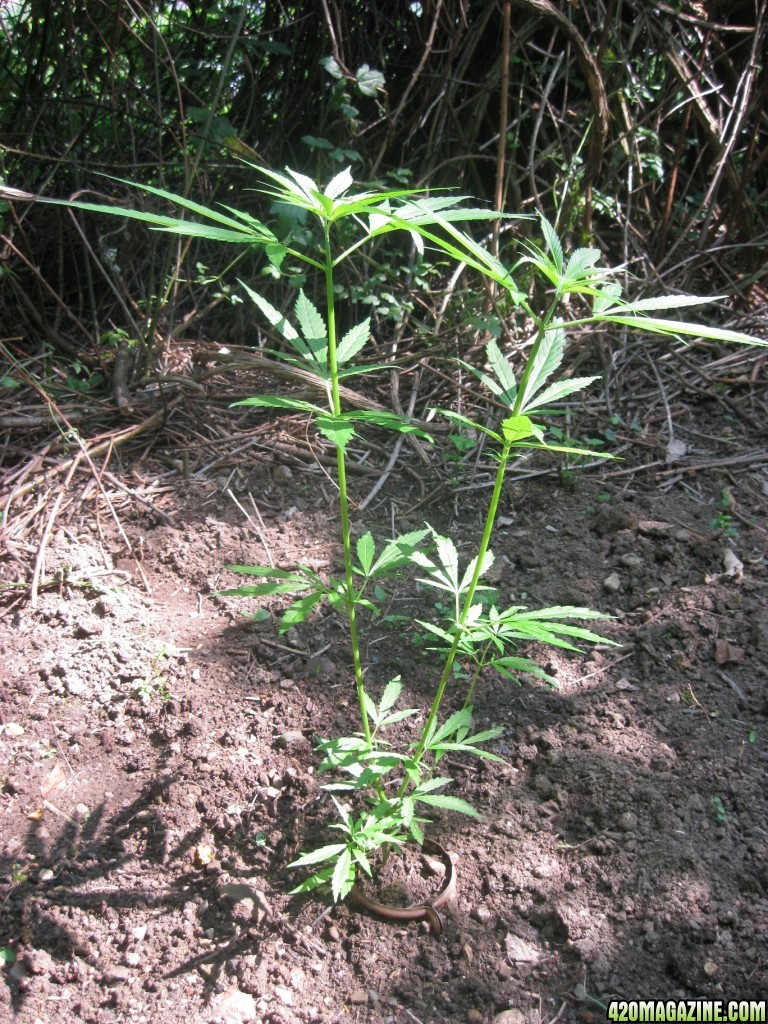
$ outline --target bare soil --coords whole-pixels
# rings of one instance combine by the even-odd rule
[[[485,678],[475,705],[476,723],[506,729],[495,747],[505,763],[456,762],[454,791],[483,811],[481,823],[444,813],[428,833],[454,854],[459,885],[438,940],[422,923],[390,924],[326,899],[291,896],[297,877],[285,867],[302,850],[327,839],[331,816],[316,771],[315,739],[356,729],[349,649],[333,614],[279,637],[274,599],[265,622],[246,618],[247,602],[215,595],[239,580],[225,568],[240,563],[308,564],[324,574],[339,567],[333,488],[318,469],[283,466],[276,456],[243,457],[235,477],[172,477],[171,484],[122,508],[120,521],[138,562],[106,512],[86,503],[52,529],[36,608],[12,589],[1,628],[0,798],[0,1020],[23,1024],[219,1022],[487,1023],[506,1010],[505,1022],[600,1022],[611,998],[765,998],[768,990],[768,577],[766,570],[766,465],[726,462],[736,452],[765,445],[765,435],[721,419],[711,404],[678,431],[689,446],[683,461],[666,463],[663,449],[634,448],[623,462],[585,473],[513,478],[504,494],[494,582],[506,602],[590,605],[614,616],[605,631],[622,646],[573,655],[540,652],[559,689]],[[455,536],[467,558],[478,539],[486,488],[475,486],[469,461],[454,481],[420,466],[406,449],[401,457],[414,471],[399,487],[390,480],[358,519],[380,539],[428,521]],[[364,648],[368,685],[375,692],[401,673],[409,706],[423,707],[436,680],[433,664],[399,619],[368,623]],[[122,478],[137,485],[166,471],[174,443],[161,437],[149,455],[123,455]],[[430,613],[429,596],[404,585],[388,611],[412,619]],[[406,903],[440,881],[418,860],[397,884]],[[358,502],[370,491],[372,479],[358,475],[352,489]],[[5,582],[19,578],[19,566],[10,558],[3,568]],[[459,681],[448,703],[456,707],[463,695]],[[413,478],[423,475],[426,501]]]

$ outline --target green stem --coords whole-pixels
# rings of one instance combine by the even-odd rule
[[[337,476],[345,570],[346,605],[349,622],[355,681],[361,719],[367,747],[371,749],[372,739],[368,717],[365,706],[363,676],[356,618],[349,509],[344,448],[337,444]],[[339,386],[333,278],[333,264],[330,242],[330,225],[324,221],[326,298],[328,335],[328,364],[331,381],[331,392],[332,412],[334,417],[341,416],[341,404]]]
[[[463,605],[455,638],[446,658],[444,667],[427,720],[416,748],[413,759],[417,764],[423,755],[427,740],[433,729],[446,686],[450,678],[453,666],[460,644],[462,635],[472,604],[492,535],[506,469],[511,454],[511,442],[505,440],[499,458],[499,462],[493,491],[477,556],[476,566]],[[398,796],[402,797],[408,786],[407,778],[401,786]]]

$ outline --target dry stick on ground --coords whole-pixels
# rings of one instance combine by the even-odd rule
[[[30,593],[30,604],[33,609],[37,608],[39,584],[45,560],[45,551],[65,492],[83,456],[82,451],[73,460],[69,471],[58,493],[41,538],[36,557]]]

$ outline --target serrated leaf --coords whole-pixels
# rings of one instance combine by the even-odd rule
[[[307,176],[289,168],[285,168],[286,172],[293,180],[307,199],[313,201],[314,206],[321,195],[321,191],[318,186],[312,179]]]
[[[441,788],[453,781],[451,777],[434,777],[420,784],[413,794],[414,797],[419,798],[421,794],[428,793]]]
[[[387,683],[383,692],[379,705],[379,712],[382,716],[394,706],[399,698],[402,690],[402,682],[400,676],[396,676]]]
[[[727,296],[717,296],[705,297],[690,295],[667,295],[651,297],[615,304],[610,308],[611,312],[622,313],[662,309],[672,309],[713,303],[724,300]]]
[[[354,357],[367,343],[370,337],[370,318],[366,318],[362,323],[353,328],[344,335],[337,347],[337,362],[339,365]]]
[[[458,569],[459,565],[458,552],[453,542],[450,538],[435,534],[434,538],[438,563],[438,571],[442,570],[441,574],[445,580],[451,584],[454,589],[458,588]]]
[[[592,248],[579,248],[573,251],[569,258],[565,268],[564,275],[565,280],[563,290],[567,291],[567,284],[571,281],[575,282],[582,280],[585,276],[587,271],[593,268],[600,258],[602,254],[600,250]]]
[[[541,439],[543,435],[541,429],[536,426],[528,416],[519,415],[507,417],[502,423],[502,433],[505,441],[513,443],[524,440],[529,437],[535,436]]]
[[[327,333],[326,326],[321,315],[302,289],[299,293],[295,307],[296,318],[303,336],[308,342],[326,339]]]
[[[289,579],[301,581],[303,578],[293,571],[276,568],[268,566],[231,565],[227,566],[228,570],[242,574],[253,575],[282,579]]]
[[[676,336],[691,336],[704,339],[768,347],[768,341],[731,330],[700,324],[649,317],[613,314],[609,311],[593,317],[593,322],[602,322],[615,323],[634,328],[642,332]]]
[[[554,265],[559,275],[562,276],[564,265],[564,259],[562,246],[559,238],[554,228],[546,219],[543,215],[540,215],[540,222],[543,234]]]
[[[350,851],[345,847],[338,860],[333,872],[331,879],[332,892],[334,901],[338,901],[346,896],[354,881],[354,871]]]
[[[328,845],[306,854],[302,854],[299,858],[288,865],[289,869],[306,866],[323,862],[332,859],[346,849],[346,843]]]
[[[563,358],[566,341],[565,331],[558,327],[545,333],[542,339],[541,343],[532,360],[531,369],[520,404],[521,411],[526,411],[530,406],[530,401],[561,363]]]
[[[282,615],[279,626],[279,634],[281,635],[287,632],[291,627],[304,622],[308,619],[312,611],[323,598],[325,594],[321,592],[315,592],[300,599],[291,604]]]
[[[486,346],[486,354],[490,365],[500,385],[500,389],[496,392],[501,401],[511,406],[515,401],[517,390],[517,385],[512,367],[502,353],[495,339],[491,339]]]
[[[470,708],[462,708],[451,715],[442,726],[437,729],[432,738],[432,742],[438,742],[445,739],[449,736],[457,734],[463,730],[467,733],[471,724],[471,715],[472,713]]]
[[[355,429],[347,416],[334,417],[324,413],[318,416],[315,422],[319,431],[338,448],[344,450],[349,442],[355,435]]]
[[[298,333],[285,317],[262,296],[254,290],[242,280],[238,279],[239,284],[243,287],[249,296],[259,308],[267,319],[288,341],[292,341],[298,338]]]
[[[529,412],[553,402],[559,401],[568,395],[583,389],[600,379],[599,375],[592,377],[574,378],[557,382],[551,385],[543,391],[533,400],[525,403],[524,410]]]
[[[328,883],[333,873],[333,868],[329,867],[318,872],[305,879],[297,886],[293,889],[289,891],[290,894],[309,893]]]
[[[419,544],[429,532],[425,529],[405,534],[388,543],[371,569],[371,576],[384,575],[405,564],[410,561]]]
[[[381,720],[380,724],[382,727],[396,723],[419,713],[418,709],[404,709],[387,715]]]
[[[371,533],[368,532],[359,538],[356,544],[356,550],[357,556],[364,573],[368,575],[370,571],[375,551],[375,544]]]
[[[423,796],[414,794],[414,799],[419,802],[449,810],[455,811],[477,819],[482,819],[482,815],[470,804],[461,798],[445,794],[428,794]]]
[[[483,433],[500,443],[502,439],[497,433],[485,426],[476,422],[461,414],[439,407],[434,407],[433,411],[438,413],[443,416],[451,422],[458,426],[465,426]]]
[[[350,421],[362,422],[394,431],[399,433],[414,434],[426,441],[432,442],[432,437],[427,433],[404,418],[393,412],[370,410],[356,410],[347,414]]]
[[[369,718],[377,725],[379,717],[376,706],[371,697],[364,691],[362,695],[364,707]]]
[[[322,408],[312,403],[301,400],[272,395],[258,395],[233,403],[233,407],[244,407],[251,406],[255,407],[291,409],[319,414],[326,412]]]
[[[467,566],[459,588],[462,592],[468,588],[474,574],[477,562],[477,557],[474,557]],[[487,573],[494,563],[495,559],[492,551],[486,550],[478,577],[480,578]],[[479,608],[482,606],[473,606]]]
[[[347,167],[336,175],[327,185],[325,191],[325,195],[329,198],[336,199],[341,195],[352,185],[353,181],[350,167]]]

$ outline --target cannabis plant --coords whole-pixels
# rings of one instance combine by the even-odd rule
[[[252,215],[227,205],[212,209],[149,185],[142,190],[185,210],[190,218],[77,202],[78,208],[136,218],[157,230],[262,249],[275,278],[296,263],[319,276],[325,299],[320,310],[302,289],[290,314],[274,306],[247,281],[240,285],[283,342],[270,356],[306,368],[323,384],[317,402],[263,393],[236,404],[304,413],[335,451],[343,573],[326,578],[308,566],[233,565],[234,572],[256,579],[224,593],[254,599],[293,595],[280,623],[281,632],[306,621],[325,601],[346,621],[358,718],[349,735],[319,740],[320,770],[332,774],[326,788],[338,813],[338,841],[301,855],[292,867],[312,869],[297,887],[304,892],[329,883],[335,900],[348,895],[358,873],[371,874],[373,852],[423,841],[433,807],[478,817],[475,807],[448,791],[452,781],[444,768],[448,754],[500,760],[487,745],[502,734],[498,727],[473,731],[472,699],[480,673],[494,671],[514,679],[529,676],[553,683],[543,668],[524,653],[529,642],[575,651],[580,643],[612,643],[582,623],[605,618],[589,608],[566,606],[532,609],[519,605],[499,608],[483,579],[494,562],[491,545],[505,471],[522,452],[533,450],[595,457],[593,452],[560,443],[546,425],[546,413],[561,400],[589,386],[596,377],[558,378],[569,328],[611,324],[655,334],[684,335],[745,343],[754,341],[743,334],[656,316],[656,311],[713,301],[689,296],[626,300],[614,273],[600,266],[601,254],[596,248],[577,248],[567,258],[557,233],[543,217],[538,221],[541,242],[521,241],[518,260],[509,268],[481,246],[463,224],[497,216],[485,209],[466,208],[464,197],[405,189],[357,189],[347,168],[323,187],[295,170],[279,173],[251,165],[272,208],[298,210],[316,226],[307,248],[297,248]],[[484,434],[491,444],[496,472],[477,552],[463,565],[454,542],[428,525],[378,544],[369,531],[354,542],[347,479],[347,447],[359,431],[373,427],[432,441],[422,426],[393,411],[342,408],[341,382],[386,368],[359,359],[370,342],[370,318],[340,328],[343,313],[337,307],[337,270],[360,249],[395,232],[406,233],[420,252],[427,246],[493,282],[505,305],[534,328],[526,356],[506,353],[494,339],[487,344],[483,366],[464,364],[502,411],[493,427],[446,408],[437,411],[458,428]],[[361,613],[378,614],[384,582],[407,569],[416,570],[420,584],[436,591],[446,612],[444,620],[419,624],[433,640],[435,688],[428,708],[401,708],[402,677],[388,681],[377,696],[365,681],[361,650]],[[455,693],[457,659],[471,670],[463,697]],[[443,710],[449,688],[454,711],[446,716]],[[542,292],[547,296],[540,307],[528,295]],[[523,291],[517,279],[544,286]],[[564,313],[575,305],[584,311],[577,318]]]

